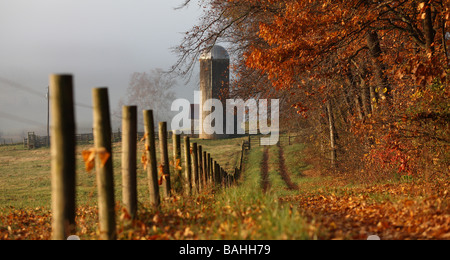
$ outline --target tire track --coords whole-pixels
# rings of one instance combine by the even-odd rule
[[[263,192],[263,193],[267,193],[270,187],[269,172],[268,162],[269,158],[269,149],[266,147],[264,151],[263,158],[261,165],[261,185]]]
[[[299,190],[299,188],[297,184],[293,183],[290,177],[290,175],[287,169],[285,160],[284,151],[283,147],[278,142],[279,154],[279,166],[280,174],[282,178],[286,184],[289,190]]]

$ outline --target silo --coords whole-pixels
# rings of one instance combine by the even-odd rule
[[[226,100],[229,95],[229,74],[230,58],[228,53],[225,48],[215,45],[210,50],[203,53],[200,58],[200,90],[202,93],[200,110],[203,110],[203,106],[208,99],[216,99],[221,101],[223,110],[222,123],[223,121],[223,134],[209,134],[205,133],[205,129],[202,125],[201,129],[200,138],[205,139],[220,139],[227,138],[226,131]],[[202,124],[211,112],[201,111],[201,119],[199,123]],[[211,125],[214,127],[216,122]]]

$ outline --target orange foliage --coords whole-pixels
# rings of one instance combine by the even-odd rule
[[[325,119],[324,102],[332,99],[333,107],[341,113],[333,112],[339,126],[338,132],[351,136],[355,134],[365,145],[371,163],[405,174],[416,174],[432,160],[441,165],[434,170],[448,173],[450,134],[450,120],[448,78],[448,47],[450,10],[448,1],[370,1],[348,0],[329,1],[283,0],[252,1],[244,0],[215,1],[213,8],[224,10],[233,9],[235,18],[238,4],[242,10],[259,10],[265,17],[255,15],[247,22],[258,26],[257,40],[244,38],[248,42],[244,48],[244,59],[240,60],[247,68],[267,77],[273,89],[290,103],[290,107],[305,119],[313,118],[316,122]],[[340,145],[350,152],[351,140],[341,140]],[[428,162],[421,160],[421,154],[430,152]],[[365,88],[371,88],[370,98],[360,91]],[[216,4],[219,2],[228,2],[234,5]],[[431,102],[425,105],[424,98]]]

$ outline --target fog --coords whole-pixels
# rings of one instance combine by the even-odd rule
[[[112,109],[116,109],[119,99],[124,96],[132,72],[144,72],[156,68],[169,69],[175,62],[177,58],[170,49],[180,44],[184,33],[198,21],[202,11],[194,2],[187,9],[173,10],[185,0],[5,0],[0,1],[0,132],[11,136],[15,134],[21,135],[29,130],[43,135],[46,131],[47,109],[46,95],[49,75],[55,73],[68,73],[74,75],[76,102],[81,105],[76,107],[78,132],[89,132],[92,126],[92,111],[82,105],[91,105],[91,88],[99,86],[107,86],[110,90],[110,100]],[[197,86],[195,82],[184,86],[182,79],[176,89],[176,96],[191,99],[193,91]]]

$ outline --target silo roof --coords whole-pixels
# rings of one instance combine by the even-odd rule
[[[230,57],[226,49],[221,46],[217,45],[215,45],[208,51],[203,52],[200,58],[201,59],[206,59],[225,60],[229,60],[230,58]]]

